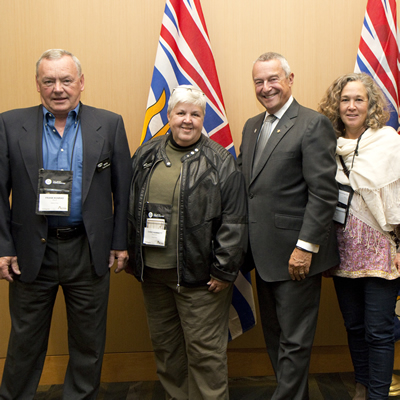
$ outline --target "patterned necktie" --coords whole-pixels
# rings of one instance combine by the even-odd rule
[[[275,115],[268,115],[263,124],[259,133],[255,154],[253,165],[254,169],[256,167],[260,159],[266,144],[271,134],[272,129],[272,125],[277,118]]]

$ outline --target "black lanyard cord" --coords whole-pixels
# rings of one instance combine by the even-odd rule
[[[359,144],[362,136],[365,132],[367,130],[364,130],[364,131],[358,138],[355,150],[353,156],[351,165],[351,169],[349,170],[344,161],[341,155],[339,155],[339,157],[341,164],[343,168],[343,171],[347,177],[348,178],[349,178],[350,172],[353,168],[355,156],[359,156],[358,155]]]

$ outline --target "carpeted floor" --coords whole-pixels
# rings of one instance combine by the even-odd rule
[[[354,393],[354,377],[353,373],[336,373],[334,374],[312,374],[309,379],[310,395],[310,400],[351,400]],[[163,389],[158,381],[151,381],[147,382],[106,383],[102,383],[100,392],[97,400],[164,400]],[[230,378],[229,382],[230,392],[230,400],[270,400],[276,384],[274,377],[255,377],[253,378]],[[34,400],[60,400],[62,392],[62,385],[53,385],[49,386],[40,386]],[[400,396],[389,397],[393,400],[400,400]]]

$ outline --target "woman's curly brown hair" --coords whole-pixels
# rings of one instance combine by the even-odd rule
[[[340,117],[340,102],[342,90],[346,86],[348,82],[353,82],[357,81],[362,83],[367,91],[368,101],[368,111],[365,123],[366,128],[378,129],[383,127],[388,120],[390,116],[388,104],[386,98],[381,90],[370,76],[364,73],[351,73],[338,77],[327,90],[325,95],[319,104],[318,111],[329,118],[335,130],[337,137],[344,136],[345,127]]]

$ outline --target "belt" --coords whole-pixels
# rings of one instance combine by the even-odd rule
[[[55,237],[60,240],[68,240],[78,236],[85,232],[84,226],[82,223],[81,225],[68,227],[50,228],[48,230],[48,235],[52,237]]]

